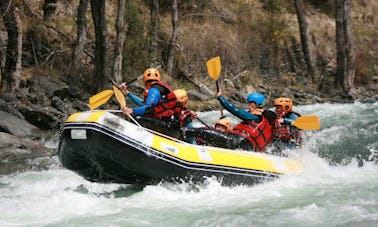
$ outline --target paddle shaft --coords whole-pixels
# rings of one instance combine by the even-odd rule
[[[204,121],[197,117],[196,119],[202,123],[202,124],[208,128],[212,128],[204,122]]]
[[[126,83],[125,81],[126,85],[128,85],[144,77],[142,76],[144,75],[141,75],[127,82]],[[112,84],[118,87],[119,86],[115,83],[114,79],[109,76],[109,80],[110,80]]]
[[[221,118],[225,117],[224,116],[223,111],[223,108],[220,104],[220,108]],[[217,94],[219,91],[219,85],[217,80],[214,82],[216,82]]]

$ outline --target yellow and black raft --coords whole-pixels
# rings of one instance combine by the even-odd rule
[[[173,182],[189,182],[200,183],[211,177],[215,177],[225,185],[252,184],[274,179],[284,174],[298,173],[303,170],[300,162],[289,158],[265,153],[252,152],[191,144],[165,136],[128,121],[112,113],[105,111],[89,111],[72,114],[67,120],[60,138],[59,147],[59,157],[64,167],[75,172],[89,181],[107,183],[144,184],[153,184],[164,181]]]

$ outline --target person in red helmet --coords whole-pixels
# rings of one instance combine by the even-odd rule
[[[290,124],[302,115],[292,110],[293,106],[293,100],[287,97],[280,97],[275,99],[273,103],[277,117],[274,129],[273,130],[273,140],[275,145],[281,149],[289,148],[293,148],[302,144],[302,134],[301,130]]]

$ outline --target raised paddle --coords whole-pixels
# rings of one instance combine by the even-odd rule
[[[219,92],[218,78],[219,78],[221,71],[221,64],[220,57],[218,56],[213,58],[209,60],[208,60],[206,64],[208,73],[211,78],[214,79],[216,83],[217,93]],[[221,117],[223,117],[223,111],[221,106],[220,110],[221,114]]]
[[[320,128],[320,122],[318,117],[314,115],[310,115],[306,116],[302,116],[298,118],[290,124],[300,129],[305,130],[319,130]]]
[[[91,97],[90,96],[89,102],[89,106],[91,110],[95,109],[105,103],[111,98],[113,94],[113,90],[105,90],[101,92],[100,92],[97,94]]]

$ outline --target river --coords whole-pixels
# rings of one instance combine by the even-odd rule
[[[302,161],[304,166],[304,172],[297,175],[288,175],[274,181],[252,186],[224,187],[219,182],[210,179],[206,185],[198,186],[185,183],[179,184],[171,184],[165,183],[141,188],[131,185],[91,183],[69,171],[57,166],[46,171],[36,172],[32,171],[4,176],[0,176],[0,226],[175,226],[378,226],[378,165],[371,161],[366,161],[358,168],[358,161],[355,157],[359,155],[363,158],[372,159],[373,154],[378,152],[378,102],[356,102],[349,104],[320,104],[301,106],[294,108],[303,115],[314,114],[320,117],[322,130],[305,132],[305,147],[291,151],[289,155]],[[209,122],[214,122],[219,116],[219,111],[199,112],[199,116]],[[235,123],[237,119],[231,119]]]

